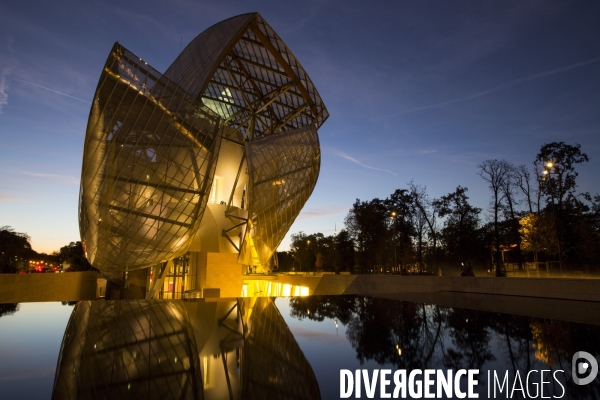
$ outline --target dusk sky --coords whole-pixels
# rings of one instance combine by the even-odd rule
[[[299,232],[332,234],[336,224],[338,231],[355,199],[384,198],[411,181],[426,186],[430,197],[438,197],[466,185],[472,204],[485,209],[491,197],[485,182],[476,174],[479,162],[495,158],[530,166],[542,144],[555,141],[580,144],[591,161],[579,167],[579,191],[600,192],[600,9],[600,1],[302,1],[102,1],[3,1],[0,6],[0,224],[30,235],[34,250],[49,253],[70,242],[80,240],[77,215],[82,148],[91,101],[103,66],[115,40],[163,73],[186,44],[206,28],[228,17],[257,10],[291,49],[310,76],[331,115],[319,131],[322,154],[321,172],[315,191],[279,249],[287,250],[290,234]]]

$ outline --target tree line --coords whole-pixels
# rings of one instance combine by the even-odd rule
[[[51,254],[41,253],[36,252],[32,247],[30,241],[30,236],[25,233],[16,232],[11,226],[4,226],[0,228],[0,273],[11,273],[28,272],[31,268],[31,261],[46,263],[53,265],[69,265],[68,271],[80,271],[95,270],[87,260],[84,253],[83,247],[81,242],[72,242],[62,247]]]
[[[385,199],[356,200],[345,219],[343,228],[337,235],[325,236],[320,233],[309,235],[302,232],[292,235],[290,252],[279,252],[280,269],[371,272],[375,269],[404,273],[435,273],[440,269],[445,270],[454,266],[468,270],[470,266],[501,276],[505,274],[507,264],[519,271],[527,267],[560,269],[561,272],[595,270],[600,262],[600,195],[577,191],[577,165],[590,161],[579,144],[572,145],[560,141],[542,145],[531,166],[517,165],[503,159],[488,159],[477,165],[477,172],[490,189],[489,218],[483,218],[482,209],[470,203],[467,188],[460,185],[453,191],[438,198],[432,198],[427,192],[427,188],[412,181],[405,188],[397,189]]]

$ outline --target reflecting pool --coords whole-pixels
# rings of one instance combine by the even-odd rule
[[[75,304],[51,303],[0,304],[0,398],[39,399],[118,399],[122,398],[159,399],[340,399],[340,371],[367,370],[368,379],[389,369],[391,383],[382,392],[392,395],[395,387],[393,372],[422,370],[421,381],[426,369],[449,371],[479,370],[474,391],[482,398],[494,397],[507,399],[507,390],[515,398],[542,398],[589,399],[600,398],[600,377],[585,385],[574,384],[572,358],[577,351],[587,351],[597,362],[600,354],[600,315],[585,317],[585,323],[523,315],[510,314],[367,296],[312,296],[284,298],[258,297],[209,301],[204,299],[184,300],[83,301]],[[355,387],[348,386],[347,375],[342,382],[351,399],[356,397]],[[467,379],[465,375],[457,381],[459,392],[467,392]],[[361,398],[368,398],[370,385],[362,383]],[[376,386],[373,398],[381,398],[381,386]],[[576,377],[585,377],[589,370],[576,372]],[[499,387],[505,378],[506,383],[502,392]]]

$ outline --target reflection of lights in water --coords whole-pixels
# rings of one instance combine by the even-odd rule
[[[402,354],[402,350],[398,344],[396,344],[396,349],[399,356],[403,355]]]

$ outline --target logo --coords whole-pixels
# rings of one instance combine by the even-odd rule
[[[572,377],[575,384],[580,385],[586,385],[592,382],[596,377],[598,373],[598,363],[594,356],[584,351],[578,351],[573,355],[572,362]],[[588,372],[589,374],[586,378],[581,378],[578,376],[587,374]]]

